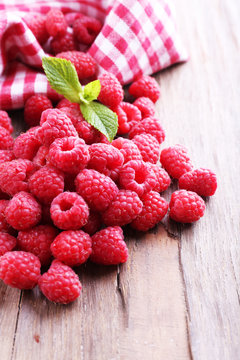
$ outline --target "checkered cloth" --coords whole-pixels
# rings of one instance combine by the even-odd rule
[[[142,74],[152,74],[175,63],[187,60],[187,55],[176,31],[172,13],[168,3],[163,0],[64,0],[57,1],[44,0],[0,0],[0,38],[1,42],[0,53],[0,109],[13,109],[23,107],[24,103],[28,97],[35,93],[45,93],[53,100],[57,100],[58,96],[50,87],[41,68],[41,59],[45,52],[23,20],[28,12],[38,12],[45,15],[51,8],[60,8],[64,13],[78,11],[101,20],[104,24],[103,28],[88,51],[95,59],[99,65],[100,72],[107,71],[114,73],[122,84],[127,84]]]

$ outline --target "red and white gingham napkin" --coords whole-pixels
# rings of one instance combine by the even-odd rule
[[[50,87],[41,69],[41,58],[45,55],[44,51],[23,19],[27,12],[38,12],[45,15],[51,8],[59,8],[65,13],[75,11],[79,11],[87,15],[95,17],[102,21],[104,25],[101,31],[88,51],[99,64],[100,72],[107,71],[114,73],[122,84],[127,84],[142,74],[152,74],[175,63],[187,60],[187,55],[176,30],[173,17],[168,3],[163,0],[78,0],[74,1],[68,0],[57,1],[41,0],[1,0],[0,7],[0,39],[1,43],[0,54],[0,109],[12,109],[21,108],[28,97],[35,93],[46,93],[52,100],[57,99],[57,95]]]

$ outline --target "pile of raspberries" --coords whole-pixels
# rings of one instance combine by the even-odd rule
[[[73,301],[80,295],[81,285],[78,276],[72,268],[79,266],[89,260],[98,264],[114,265],[126,262],[128,257],[128,249],[124,239],[122,227],[129,224],[132,228],[141,231],[147,231],[159,223],[169,211],[169,217],[177,222],[190,223],[197,221],[204,215],[205,205],[203,198],[214,194],[217,187],[216,175],[210,169],[194,168],[185,146],[179,145],[171,146],[160,151],[160,144],[165,140],[165,133],[159,121],[155,116],[154,104],[160,96],[159,86],[153,78],[144,75],[131,84],[129,92],[135,99],[134,103],[125,102],[123,88],[117,79],[113,74],[107,73],[97,76],[98,66],[92,57],[77,50],[61,52],[58,56],[70,60],[76,68],[80,79],[85,80],[91,77],[100,79],[101,89],[98,100],[116,113],[118,117],[118,134],[111,144],[105,136],[84,120],[78,105],[63,99],[53,109],[53,104],[45,95],[39,94],[31,96],[26,102],[24,110],[24,118],[30,128],[14,140],[11,135],[13,128],[7,112],[0,111],[0,270],[0,277],[6,284],[19,289],[31,289],[38,285],[43,294],[51,301],[65,304]],[[62,30],[67,17],[59,14],[59,21],[52,21],[47,14],[47,32],[57,38],[60,51],[65,47],[63,39],[70,35]],[[87,33],[80,29],[88,29],[93,38],[97,33],[86,20],[82,25],[83,17],[72,16],[73,30],[82,40]],[[169,204],[160,194],[167,190],[171,182],[171,178],[178,179],[179,190],[173,192]],[[60,14],[58,10],[51,11]]]

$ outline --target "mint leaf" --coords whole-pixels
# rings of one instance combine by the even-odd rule
[[[99,94],[101,89],[101,85],[99,80],[95,80],[87,84],[84,88],[83,96],[85,100],[89,101],[96,100]]]
[[[117,114],[115,113],[105,106],[97,102],[93,101],[88,104],[84,103],[80,103],[80,108],[83,115],[86,121],[92,125],[107,137],[107,139],[111,142],[114,138],[117,132],[118,126],[118,121]]]
[[[82,92],[82,88],[80,82],[79,82],[77,73],[75,68],[71,62],[65,59],[58,58],[52,57],[43,57],[42,60],[43,69],[52,88],[62,95],[71,102],[78,103],[80,102],[79,94]]]

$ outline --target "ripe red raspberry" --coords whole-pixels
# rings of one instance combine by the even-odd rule
[[[29,191],[28,181],[29,177],[34,173],[35,169],[35,165],[31,161],[24,159],[18,159],[16,160],[8,161],[0,164],[0,189],[4,192],[12,196],[20,191]]]
[[[124,95],[122,87],[120,83],[116,77],[112,74],[107,72],[99,76],[99,78],[101,85],[101,89],[100,93],[98,97],[98,100],[105,105],[114,108],[120,104],[120,103],[123,99]]]
[[[67,108],[69,107],[78,108],[80,111],[79,104],[75,103],[71,103],[70,101],[65,98],[64,98],[60,100],[57,105],[56,108],[60,109],[63,108]]]
[[[142,119],[144,119],[146,117],[154,117],[155,113],[155,109],[154,104],[151,99],[150,99],[147,97],[138,97],[133,103],[141,112]]]
[[[41,126],[36,133],[39,140],[42,144],[46,146],[50,146],[53,141],[58,138],[62,138],[70,136],[78,137],[78,134],[71,121],[61,110],[55,109],[47,110],[43,112],[40,122]]]
[[[10,134],[13,132],[13,128],[10,117],[9,117],[7,112],[3,110],[0,110],[0,126],[1,126],[7,130]]]
[[[5,163],[3,162],[14,160],[15,158],[14,154],[12,150],[0,150],[0,163]]]
[[[48,161],[47,159],[49,151],[49,148],[47,146],[41,145],[43,146],[40,146],[34,158],[33,157],[33,162],[37,167],[41,167],[47,165]]]
[[[82,230],[90,235],[92,235],[96,232],[101,228],[101,223],[102,223],[100,214],[96,212],[90,211],[89,217],[87,222],[86,225],[83,226]]]
[[[65,19],[69,27],[70,26],[72,27],[74,22],[77,18],[85,16],[81,13],[77,12],[70,12],[66,14],[65,15]]]
[[[79,79],[80,80],[93,76],[97,73],[97,68],[98,70],[97,64],[93,58],[89,54],[78,51],[65,51],[67,52],[62,52],[57,54],[56,57],[66,59],[72,62],[76,69]]]
[[[117,114],[118,118],[118,134],[127,134],[131,128],[133,126],[140,122],[141,118],[141,113],[139,109],[135,106],[134,105],[127,102],[122,102],[116,107],[111,109]]]
[[[46,42],[49,37],[49,35],[46,29],[45,23],[46,19],[46,17],[42,15],[35,13],[29,13],[31,14],[27,14],[25,18],[24,16],[24,21],[25,21],[28,27],[32,32],[40,44],[42,45]]]
[[[0,257],[6,253],[13,250],[16,246],[17,242],[16,238],[5,232],[0,232]]]
[[[36,132],[39,127],[37,126],[38,127],[31,128],[26,132],[21,134],[15,139],[13,149],[14,154],[16,158],[20,158],[24,159],[33,160],[33,159],[37,152],[41,144],[37,138],[36,136]]]
[[[169,185],[170,187],[171,180],[167,172],[162,168],[159,165],[150,163],[148,164],[152,171],[154,172],[155,176],[157,182],[153,189],[153,191],[159,192],[160,193],[168,189]]]
[[[51,145],[49,149],[48,159],[52,165],[65,172],[72,174],[77,174],[85,168],[90,158],[88,147],[82,139],[75,137],[66,137],[64,138],[59,138],[54,141]]]
[[[50,248],[51,244],[55,238],[58,234],[57,229],[52,226],[48,225],[39,225],[27,230],[19,231],[17,239],[17,244],[19,249],[33,254],[38,257],[40,261],[43,266],[48,265],[51,259],[52,255]]]
[[[212,196],[215,192],[217,188],[217,179],[215,173],[208,169],[199,168],[188,172],[182,175],[179,179],[179,188],[189,190],[197,193],[198,195],[203,196]]]
[[[157,82],[153,77],[147,76],[143,76],[137,80],[133,82],[129,88],[129,93],[136,98],[142,97],[146,97],[151,99],[154,103],[159,99],[160,95],[160,90],[159,86]]]
[[[96,211],[104,211],[110,204],[116,196],[118,192],[118,188],[111,178],[102,174],[97,171],[89,169],[85,169],[79,173],[76,178],[75,181],[76,190],[79,195],[81,195],[88,204],[90,208]]]
[[[98,232],[92,236],[92,253],[90,259],[94,262],[99,264],[108,265],[115,265],[126,262],[128,258],[128,249],[126,243],[125,243],[122,229],[118,226],[113,227],[108,227]]]
[[[120,190],[115,198],[106,211],[102,214],[103,222],[108,226],[116,226],[114,225],[122,226],[130,223],[141,213],[143,204],[136,192],[128,190]]]
[[[52,39],[50,44],[52,50],[55,55],[61,53],[61,52],[65,52],[77,50],[77,44],[75,40],[72,32],[66,32],[66,34],[57,36]]]
[[[196,221],[200,219],[204,214],[205,208],[205,204],[202,198],[194,192],[183,190],[178,190],[173,193],[169,205],[170,210],[169,217],[178,222],[185,223],[191,223]]]
[[[162,165],[166,170],[171,177],[178,179],[185,173],[192,170],[193,166],[189,156],[185,147],[181,145],[176,145],[163,149],[160,156],[160,161]]]
[[[30,126],[35,126],[39,125],[40,120],[42,112],[53,107],[51,102],[46,95],[41,94],[37,94],[28,98],[25,104],[24,111],[24,119],[26,123]]]
[[[63,12],[58,9],[52,9],[47,13],[46,17],[46,21],[45,23],[47,31],[48,32],[50,36],[54,37],[58,35],[62,35],[61,36],[65,34],[67,30],[67,24]]]
[[[124,158],[124,163],[127,163],[128,161],[135,160],[142,160],[142,156],[139,149],[138,148],[133,142],[132,140],[127,139],[120,137],[112,141],[111,145],[117,148],[123,154]]]
[[[141,153],[143,161],[148,162],[155,164],[158,160],[160,155],[160,149],[159,144],[155,137],[149,134],[143,134],[137,135],[132,138],[132,140],[138,147]]]
[[[79,229],[86,224],[89,216],[89,211],[88,206],[84,200],[81,196],[74,192],[64,192],[55,197],[51,204],[50,211],[52,220],[57,227],[64,230],[75,230]]]
[[[23,289],[31,289],[36,286],[41,275],[40,270],[41,265],[39,259],[34,255],[28,252],[20,251],[12,251],[4,254],[0,259],[0,279],[2,279],[6,285],[8,285],[14,288]]]
[[[13,148],[14,140],[10,134],[9,131],[4,128],[5,127],[0,126],[0,150],[11,150]]]
[[[165,133],[163,129],[160,124],[159,120],[155,118],[151,118],[149,117],[144,119],[140,122],[131,128],[129,134],[129,138],[131,139],[135,136],[143,133],[147,133],[155,137],[159,143],[160,145],[165,139]]]
[[[92,17],[86,16],[81,16],[83,17],[79,17],[74,21],[73,25],[73,29],[74,35],[80,43],[88,45],[92,44],[102,27],[102,25],[100,21]]]
[[[140,231],[147,231],[152,228],[161,221],[166,214],[168,209],[168,204],[166,200],[160,196],[160,194],[154,191],[150,191],[142,196],[141,200],[143,203],[143,207],[141,212],[131,224],[132,227]]]
[[[0,232],[8,232],[10,228],[10,227],[6,220],[5,211],[9,203],[9,200],[0,200]]]
[[[88,168],[96,170],[110,177],[115,181],[117,180],[119,173],[124,161],[124,157],[120,151],[111,145],[104,144],[100,143],[95,143],[97,144],[93,144],[89,147],[90,159],[88,163]]]
[[[5,210],[6,221],[16,230],[23,230],[28,229],[38,224],[41,219],[41,207],[32,195],[26,192],[22,191],[13,196]]]
[[[38,198],[42,203],[46,204],[50,204],[55,197],[59,194],[63,192],[64,188],[64,177],[61,171],[47,164],[38,170],[30,177],[29,182],[29,188],[32,194]]]
[[[67,304],[73,301],[78,298],[81,292],[81,284],[77,275],[70,267],[64,264],[57,260],[54,260],[51,266],[47,272],[42,275],[38,282],[39,287],[43,294],[51,301],[58,303]]]
[[[92,251],[92,241],[90,235],[81,230],[71,230],[67,231],[62,231],[55,239],[51,245],[51,249],[53,256],[64,263],[69,266],[78,266],[86,262],[90,255]]]
[[[135,191],[140,197],[145,193],[153,189],[156,184],[156,180],[154,172],[151,169],[146,163],[141,160],[132,160],[125,164],[122,168],[119,175],[119,182],[122,188],[129,190]]]

